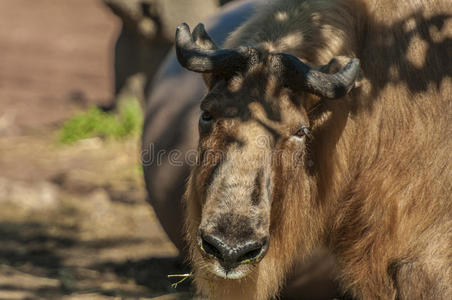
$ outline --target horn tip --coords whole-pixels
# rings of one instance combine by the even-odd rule
[[[360,59],[358,58],[352,58],[349,63],[351,67],[359,67],[360,65]]]
[[[204,24],[202,23],[198,23],[196,27],[195,26],[194,31],[197,30],[204,30],[205,28]]]
[[[177,45],[181,46],[190,44],[191,41],[192,43],[192,35],[191,35],[189,26],[185,23],[181,23],[176,29],[176,36],[175,41],[176,39],[176,45]]]
[[[182,23],[181,24],[177,26],[176,31],[176,32],[183,31],[188,31],[190,30],[188,24],[184,22]]]
[[[360,60],[357,58],[352,58],[346,65],[341,72],[348,74],[356,78],[357,74],[358,75],[360,67]]]
[[[193,35],[195,40],[200,39],[198,38],[204,34],[206,34],[205,31],[204,25],[201,23],[199,23],[193,30]]]

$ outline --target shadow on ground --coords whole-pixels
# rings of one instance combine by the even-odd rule
[[[85,255],[92,256],[106,249],[122,248],[126,245],[132,248],[144,243],[142,239],[133,237],[116,239],[101,239],[86,241],[82,241],[74,237],[78,229],[73,227],[66,227],[52,228],[36,222],[15,223],[11,222],[0,222],[0,273],[12,280],[6,280],[0,279],[0,299],[8,299],[8,294],[23,293],[22,299],[56,299],[64,295],[73,295],[91,293],[104,296],[129,298],[152,297],[171,292],[190,291],[191,284],[187,280],[176,289],[170,287],[172,282],[165,276],[169,274],[180,274],[190,272],[177,256],[148,257],[135,260],[105,261],[93,264],[88,257],[86,264],[73,264],[69,258],[75,255],[81,257]],[[58,232],[53,235],[52,231]]]
[[[170,287],[174,281],[167,278],[168,274],[180,274],[189,272],[178,257],[178,253],[161,228],[152,209],[146,201],[144,185],[137,160],[138,144],[135,139],[115,142],[98,140],[94,143],[83,142],[66,147],[56,146],[52,135],[0,138],[0,300],[7,299],[113,299],[118,297],[126,299],[147,299],[172,292],[189,291],[191,286],[188,280],[175,289]]]

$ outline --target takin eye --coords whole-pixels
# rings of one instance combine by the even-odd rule
[[[207,111],[203,111],[201,115],[200,120],[201,121],[205,123],[208,123],[212,121],[213,119],[212,115]]]
[[[295,137],[300,138],[305,137],[303,136],[309,137],[311,136],[309,127],[305,126],[301,126],[294,134]]]
[[[213,116],[207,111],[202,111],[202,113],[199,119],[199,129],[201,134],[206,133],[211,129],[212,122],[213,120]]]

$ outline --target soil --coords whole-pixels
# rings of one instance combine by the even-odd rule
[[[120,23],[99,0],[1,0],[0,6],[0,116],[12,115],[16,126],[24,126],[49,125],[62,120],[70,115],[80,106],[87,103],[103,103],[109,101],[113,87],[112,63],[113,59],[112,50]]]
[[[119,29],[119,21],[97,0],[1,0],[0,5],[0,259],[0,299],[146,299],[172,292],[190,290],[190,283],[183,283],[176,289],[171,288],[167,275],[184,273],[189,271],[178,258],[177,251],[167,238],[158,223],[152,209],[145,201],[146,197],[139,160],[139,137],[121,141],[107,141],[97,138],[82,141],[70,146],[57,144],[58,126],[75,112],[92,105],[105,104],[112,100],[112,56],[114,40]]]

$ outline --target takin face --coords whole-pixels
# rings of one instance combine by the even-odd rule
[[[236,49],[218,49],[206,33],[202,24],[198,25],[191,34],[187,25],[183,24],[178,27],[176,34],[176,50],[180,64],[190,70],[203,73],[209,91],[201,103],[202,114],[199,121],[199,163],[192,171],[186,196],[189,210],[187,223],[192,259],[196,268],[226,279],[238,279],[247,276],[265,256],[272,240],[273,221],[272,209],[275,199],[281,199],[285,191],[285,182],[295,180],[308,166],[306,155],[310,126],[307,109],[307,100],[315,95],[325,98],[338,98],[348,93],[353,86],[359,72],[359,60],[353,59],[339,72],[332,74],[325,73],[326,67],[309,67],[293,55],[281,53],[270,53],[251,47],[243,47]]]

